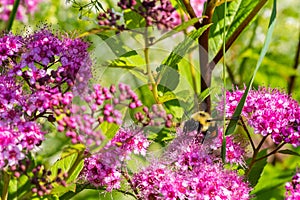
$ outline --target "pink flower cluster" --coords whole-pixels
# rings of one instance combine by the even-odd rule
[[[251,189],[247,183],[243,181],[243,177],[241,177],[234,171],[223,169],[220,158],[213,155],[210,151],[208,146],[201,144],[195,142],[195,137],[191,135],[181,135],[179,130],[179,137],[175,138],[167,148],[165,153],[160,161],[152,162],[150,166],[145,168],[141,171],[133,175],[132,181],[133,183],[133,187],[139,189],[138,197],[142,199],[170,199],[174,200],[181,199],[231,199],[235,200],[240,199],[250,199],[249,193]]]
[[[238,164],[242,166],[246,165],[245,164],[245,162],[244,158],[246,151],[245,153],[245,148],[241,142],[234,140],[234,138],[231,134],[230,136],[226,136],[226,162],[232,164]],[[221,144],[221,141],[220,142]]]
[[[142,0],[139,4],[134,0],[121,0],[116,4],[123,10],[129,9],[143,17],[145,19],[146,27],[150,26],[155,25],[160,29],[171,29],[175,26],[174,22],[173,13],[175,12],[175,8],[174,8],[169,0]],[[125,29],[126,27],[117,22],[122,18],[119,14],[114,13],[111,9],[108,9],[107,13],[100,13],[98,17],[99,25],[109,26],[113,26],[117,28],[121,31]]]
[[[197,167],[191,167],[187,170],[181,171],[182,170],[175,171],[162,164],[157,164],[146,168],[140,172],[134,175],[132,182],[134,186],[140,190],[139,197],[143,199],[173,200],[180,199],[216,199],[221,199],[244,200],[249,199],[249,195],[250,189],[247,183],[243,182],[242,177],[239,176],[233,171],[223,169],[221,165],[216,163],[215,164],[203,162]]]
[[[50,94],[57,93],[57,90],[63,91],[63,86],[65,82],[69,88],[72,87],[84,89],[87,85],[87,81],[91,78],[91,60],[87,51],[89,45],[79,39],[71,39],[67,37],[59,38],[46,29],[42,29],[29,36],[24,39],[23,51],[21,55],[21,60],[13,66],[13,68],[10,73],[23,77],[27,82],[31,88],[35,88],[39,90],[48,90]],[[84,91],[79,91],[77,92],[81,93]]]
[[[183,170],[185,170],[192,166],[196,166],[204,162],[210,163],[214,162],[214,159],[207,155],[207,152],[213,151],[217,151],[221,148],[222,144],[222,128],[218,128],[218,137],[211,138],[209,134],[205,136],[204,143],[200,145],[199,141],[202,141],[202,138],[199,139],[196,131],[186,134],[179,128],[177,130],[177,136],[168,147],[166,157],[169,162],[174,163]],[[232,135],[226,137],[226,163],[237,164],[243,166],[246,164],[244,158],[246,154],[246,144],[239,138]]]
[[[144,126],[158,126],[156,127],[163,125],[168,128],[172,127],[173,126],[173,122],[172,121],[173,117],[171,114],[167,114],[162,105],[158,104],[153,104],[151,109],[150,111],[148,107],[143,107],[143,112],[136,112],[135,115],[135,119]]]
[[[51,107],[49,100],[54,95],[60,93],[64,93],[72,88],[76,92],[82,94],[85,92],[89,80],[91,76],[91,60],[87,51],[88,44],[78,39],[71,39],[65,36],[61,39],[46,29],[42,29],[33,34],[23,38],[19,36],[14,36],[11,34],[6,35],[1,38],[0,53],[0,60],[4,67],[4,71],[11,77],[21,77],[28,86],[31,91],[31,95],[29,99],[31,103],[26,109],[29,115],[37,115],[38,112],[42,113]]]
[[[142,106],[142,103],[128,85],[120,83],[117,88],[113,85],[108,88],[96,84],[91,91],[87,93],[84,97],[85,102],[87,105],[82,104],[81,106],[72,103],[73,95],[70,93],[66,93],[65,95],[58,98],[57,105],[63,105],[57,107],[64,107],[63,113],[59,108],[55,110],[56,115],[59,117],[57,130],[61,132],[66,131],[66,135],[72,139],[72,143],[83,143],[89,147],[94,144],[99,146],[105,137],[99,128],[100,125],[105,122],[110,124],[113,123],[118,125],[122,125],[122,114],[119,110],[121,106],[133,109]],[[64,113],[70,113],[67,115]]]
[[[263,135],[264,136],[271,135],[274,143],[278,144],[282,142],[289,143],[295,147],[300,146],[300,108],[299,104],[288,95],[278,90],[274,89],[261,87],[257,90],[250,90],[248,95],[242,112],[242,116],[246,118],[249,125],[254,128],[254,133]],[[225,104],[226,112],[226,117],[230,118],[239,102],[245,90],[239,90],[237,89],[231,92],[229,91],[226,92],[226,100]],[[218,111],[222,112],[224,107],[224,102],[221,102],[218,107]]]
[[[233,164],[237,164],[241,166],[245,166],[245,162],[246,150],[248,143],[242,140],[244,139],[237,134],[236,135],[232,135],[226,136],[226,153],[225,162],[228,163]],[[220,149],[222,145],[223,135],[223,128],[219,128],[218,131],[218,137],[214,138],[210,144],[209,143],[209,148],[214,150],[219,149]]]
[[[149,142],[145,137],[143,131],[128,129],[130,128],[120,129],[113,139],[98,153],[93,155],[90,157],[85,159],[85,165],[83,170],[80,176],[93,185],[97,187],[101,186],[106,187],[106,190],[109,191],[120,187],[120,184],[122,172],[121,168],[125,161],[130,160],[130,153],[145,155],[147,147],[149,146]]]
[[[300,172],[297,172],[293,177],[291,182],[286,183],[285,187],[286,189],[285,200],[296,200],[300,199]]]
[[[17,11],[16,18],[21,21],[23,21],[26,19],[26,15],[31,14],[31,15],[35,13],[37,10],[38,4],[43,1],[41,0],[21,0]],[[15,1],[13,0],[0,0],[0,6],[1,4],[0,11],[0,19],[4,21],[6,21],[8,20],[13,7]]]
[[[18,161],[24,159],[26,153],[31,150],[36,146],[40,145],[44,137],[44,133],[40,129],[37,123],[27,120],[27,116],[23,113],[24,107],[28,102],[26,102],[26,97],[21,87],[15,83],[13,78],[5,76],[0,76],[0,100],[1,98],[0,107],[0,153],[0,169],[1,169],[7,166],[12,166],[18,163]]]
[[[11,34],[8,34],[0,38],[0,64],[6,64],[8,60],[9,56],[13,58],[17,56],[19,51],[20,51],[23,44],[23,38],[19,36],[15,36]]]
[[[0,169],[9,166],[15,165],[24,158],[26,154],[36,146],[40,145],[44,138],[44,134],[37,123],[37,119],[43,117],[54,123],[54,112],[62,109],[70,103],[70,94],[65,92],[75,87],[78,78],[80,85],[86,86],[88,80],[91,74],[90,71],[91,62],[87,50],[88,44],[78,39],[72,39],[65,37],[61,39],[54,35],[47,29],[43,29],[25,37],[17,36],[10,34],[5,35],[0,38],[0,63],[2,67],[2,71],[0,77],[0,136],[1,140],[0,149]]]

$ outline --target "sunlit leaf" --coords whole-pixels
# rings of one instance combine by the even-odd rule
[[[146,22],[144,18],[139,14],[135,12],[128,9],[129,10],[125,10],[124,15],[125,25],[126,23],[126,28],[131,29],[141,28],[146,26]]]
[[[184,30],[193,25],[200,20],[198,19],[200,18],[194,18],[189,20],[185,22],[184,22],[176,27],[172,30],[168,32],[163,35],[158,39],[155,41],[153,42],[156,43],[160,41],[170,37],[179,32]]]
[[[211,24],[209,24],[197,30],[192,32],[185,40],[177,45],[171,53],[162,63],[159,70],[158,80],[163,80],[163,84],[167,84],[171,83],[172,89],[173,90],[176,88],[179,82],[179,74],[174,71],[172,71],[172,69],[177,71],[178,65],[178,64],[186,54],[188,50],[195,42],[201,35]],[[167,92],[166,87],[162,87],[160,91],[165,92]],[[159,84],[161,84],[160,81]]]
[[[257,184],[260,178],[265,166],[266,166],[267,162],[267,158],[261,160],[256,162],[252,167],[249,173],[248,174],[247,178],[253,188],[256,184]],[[258,158],[266,155],[267,150],[266,149],[258,153]],[[249,163],[248,164],[249,166]]]
[[[259,0],[236,0],[228,2],[227,8],[226,21],[225,23],[226,27],[226,41],[245,19],[249,13],[253,10],[254,7],[258,4]],[[222,47],[223,40],[222,33],[223,35],[224,17],[224,4],[223,4],[215,8],[212,20],[213,24],[210,29],[209,41],[210,53],[211,57],[216,55],[217,51]]]
[[[278,153],[284,154],[297,156],[300,157],[300,154],[294,151],[287,149],[283,149],[285,150],[279,150]]]

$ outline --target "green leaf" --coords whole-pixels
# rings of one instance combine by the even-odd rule
[[[197,30],[192,32],[185,40],[177,45],[171,53],[162,63],[159,69],[159,72],[157,80],[161,80],[162,82],[157,83],[163,86],[166,84],[166,86],[171,86],[171,90],[174,90],[177,86],[179,82],[179,75],[177,71],[178,65],[178,64],[186,54],[191,46],[195,43],[195,40],[201,36],[201,34],[212,24],[209,24]],[[157,89],[163,93],[169,90],[164,87],[161,87]]]
[[[110,49],[116,56],[118,58],[122,56],[130,54],[130,53],[127,52],[132,52],[132,50],[127,47],[118,37],[115,37],[115,34],[111,34],[108,32],[102,32],[97,34],[97,36],[98,36],[107,44]]]
[[[145,20],[142,16],[137,13],[129,9],[124,11],[124,18],[126,26],[126,28],[131,29],[141,28],[146,26],[146,24]]]
[[[96,1],[95,8],[96,6],[97,11],[100,11],[100,8],[104,13],[105,11],[105,10],[102,5],[99,1]]]
[[[278,151],[278,153],[292,155],[300,157],[300,154],[299,153],[288,149],[286,149]]]
[[[211,95],[211,90],[212,89],[208,88],[207,89],[200,93],[199,97],[197,98],[200,99],[201,101],[205,99],[209,96]]]
[[[184,110],[181,102],[176,98],[172,99],[170,97],[170,100],[165,102],[164,101],[165,111],[168,113],[173,115],[174,119],[181,119],[184,113]]]
[[[81,144],[74,144],[69,146],[68,146],[64,148],[61,154],[60,160],[61,159],[67,157],[71,155],[76,154],[83,151],[86,148],[85,145]]]
[[[134,50],[128,50],[130,51],[126,52],[125,53],[114,60],[108,62],[107,64],[105,61],[104,65],[107,66],[111,68],[129,70],[127,71],[136,77],[140,80],[145,83],[147,82],[147,78],[143,75],[144,71],[145,62],[143,58]]]
[[[233,0],[235,1],[228,2],[227,9],[225,27],[226,25],[226,42],[228,39],[239,26],[246,18],[256,5],[258,4],[259,0]],[[223,35],[222,37],[224,26],[224,8],[225,4],[219,5],[221,6],[216,7],[213,15],[213,19],[212,20],[213,24],[210,29],[209,38],[210,54],[211,56],[215,56],[218,50],[222,48],[223,40]]]
[[[141,102],[142,100],[143,105],[147,106],[149,108],[154,104],[156,103],[155,99],[154,99],[152,91],[150,89],[148,84],[144,84],[146,85],[143,85],[137,88],[135,91],[140,98]]]
[[[262,189],[255,193],[254,198],[255,200],[259,200],[272,199],[269,197],[273,197],[273,199],[284,199],[283,194],[283,192],[278,189],[286,182],[282,181],[281,182],[274,185],[268,186]],[[265,183],[268,184],[270,183]],[[277,198],[274,198],[275,197]]]
[[[197,30],[192,32],[184,41],[178,44],[167,58],[167,59],[162,62],[163,67],[164,66],[168,66],[174,68],[176,68],[177,64],[181,61],[183,57],[191,46],[195,41],[195,40],[199,38],[202,34],[211,24],[209,24]],[[162,71],[163,73],[163,70]]]
[[[285,185],[286,182],[291,181],[291,177],[293,176],[295,172],[295,168],[297,164],[294,159],[292,159],[294,163],[293,165],[289,166],[285,165],[288,163],[276,163],[276,165],[271,165],[267,164],[260,178],[258,183],[251,192],[251,195],[253,195],[253,200],[277,199],[284,199]]]
[[[261,160],[256,162],[252,167],[249,173],[248,174],[247,178],[253,188],[256,184],[257,184],[260,178],[265,166],[266,166],[267,162],[267,158]],[[267,149],[265,149],[258,153],[258,157],[261,157],[266,155],[267,151]]]
[[[95,53],[99,55],[101,53],[105,53],[105,56],[100,56],[99,60],[101,64],[101,67],[107,67],[117,69],[122,69],[126,70],[134,76],[140,80],[145,83],[147,82],[147,78],[144,75],[144,71],[145,61],[143,57],[137,53],[137,51],[129,48],[124,42],[121,38],[114,35],[111,35],[105,32],[101,32],[103,33],[96,34],[103,40],[101,42],[107,44],[105,45],[101,45],[105,46],[107,53],[103,51],[101,47],[99,50],[96,49]],[[127,37],[131,37],[131,35],[129,35],[123,34]],[[95,43],[100,42],[97,40],[95,40]]]
[[[53,165],[50,169],[51,173],[51,178],[54,179],[57,175],[58,168],[62,170],[62,172],[68,172],[73,166],[79,155],[78,153],[74,153],[69,156],[63,158],[55,162]],[[76,184],[72,182],[78,177],[78,176],[83,167],[83,158],[75,167],[74,171],[68,179],[67,184],[68,184],[67,187],[64,187],[60,185],[55,185],[54,189],[52,190],[52,194],[56,194],[60,196],[61,195],[69,191],[75,191],[76,189]]]
[[[106,122],[101,123],[100,127],[103,133],[107,138],[108,139],[112,139],[115,135],[119,129],[119,126],[117,124],[113,123],[109,123],[105,121]]]
[[[177,99],[177,97],[174,93],[169,91],[169,92],[164,93],[164,95],[162,96],[158,96],[158,98],[159,102],[163,103],[169,101],[176,99]]]
[[[200,20],[198,19],[200,18],[195,18],[191,19],[177,26],[172,30],[168,32],[163,35],[158,39],[155,42],[154,40],[154,44],[165,39],[170,37],[179,32],[184,30],[193,25]]]
[[[265,41],[261,51],[260,56],[258,60],[254,71],[252,76],[242,97],[227,127],[225,133],[225,135],[229,135],[233,133],[236,127],[238,120],[240,116],[246,100],[246,98],[250,89],[252,86],[254,79],[259,68],[262,62],[264,57],[266,54],[271,41],[272,34],[274,30],[276,18],[276,0],[274,0],[273,3],[273,7],[268,29]]]
[[[161,76],[161,80],[159,82],[158,87],[158,91],[159,91],[164,94],[165,93],[169,91],[171,91],[175,90],[179,83],[179,80],[180,76],[177,70],[177,66],[176,65],[176,69],[170,68],[172,67],[165,66],[161,66],[161,68],[164,68],[164,74],[165,75]]]
[[[155,142],[156,142],[164,146],[166,145],[166,142],[173,140],[175,136],[173,136],[175,135],[171,133],[169,129],[165,128],[160,129],[159,131],[155,131],[155,132],[152,130],[154,133],[157,133],[155,138],[153,138]]]

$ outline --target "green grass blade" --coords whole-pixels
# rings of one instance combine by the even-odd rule
[[[246,100],[246,98],[250,89],[252,86],[254,79],[259,68],[266,54],[271,41],[273,31],[275,26],[277,10],[276,3],[278,1],[274,0],[273,1],[273,7],[271,16],[265,41],[261,51],[260,56],[258,60],[253,74],[242,97],[232,117],[234,119],[231,119],[227,128],[225,132],[225,135],[229,135],[233,133],[236,127],[239,117],[240,116]]]

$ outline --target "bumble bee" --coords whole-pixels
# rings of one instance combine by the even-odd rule
[[[218,133],[217,131],[217,127],[215,121],[217,121],[216,119],[212,119],[209,113],[203,111],[199,111],[191,115],[191,119],[188,120],[184,123],[183,130],[184,133],[188,133],[193,131],[197,131],[197,136],[201,136],[202,138],[200,142],[203,143],[206,136],[208,135],[212,136],[212,138],[216,137]]]

